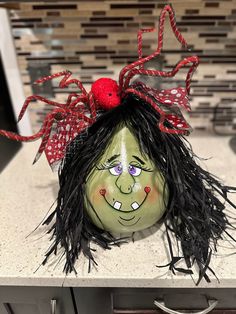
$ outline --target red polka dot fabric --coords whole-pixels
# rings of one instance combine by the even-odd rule
[[[51,137],[47,143],[45,149],[45,154],[49,163],[52,168],[56,168],[59,164],[62,159],[65,155],[67,146],[81,131],[87,127],[88,127],[88,123],[75,117],[71,115],[60,121],[57,124],[55,132]]]
[[[177,87],[177,88],[162,90],[160,92],[156,93],[155,97],[158,102],[168,105],[175,105],[181,107],[182,107],[188,111],[190,110],[188,95],[185,88],[181,87]]]
[[[182,87],[179,87],[175,88],[163,90],[162,90],[158,93],[157,93],[155,99],[159,102],[171,107],[170,109],[177,111],[177,114],[167,114],[166,116],[166,120],[175,128],[183,130],[190,130],[191,128],[187,122],[186,122],[179,109],[181,107],[186,110],[189,111],[191,110],[189,103],[188,95],[186,89]]]

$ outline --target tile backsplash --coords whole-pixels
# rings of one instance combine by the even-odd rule
[[[73,76],[83,81],[85,88],[89,90],[91,83],[99,77],[110,77],[117,80],[120,69],[125,65],[137,59],[137,44],[136,35],[139,28],[149,28],[157,25],[160,12],[165,2],[154,0],[132,0],[120,1],[110,0],[108,1],[48,1],[26,2],[19,1],[18,9],[10,9],[10,16],[15,45],[26,96],[36,93],[64,102],[67,97],[66,90],[58,89],[58,80],[51,85],[43,87],[33,87],[32,82],[38,77],[67,69],[73,71]],[[193,78],[191,93],[192,112],[190,114],[190,124],[196,129],[210,131],[214,128],[220,132],[229,133],[236,132],[236,0],[190,0],[186,1],[176,0],[171,2],[176,13],[177,24],[191,48],[191,54],[196,54],[200,57],[201,63]],[[172,67],[183,57],[189,55],[188,51],[182,50],[179,43],[175,39],[166,21],[166,31],[164,37],[164,52],[157,60],[157,66],[166,69]],[[44,115],[48,112],[49,107],[41,103],[34,102],[30,107],[30,115],[34,131],[39,129]],[[151,33],[144,36],[144,54],[148,55],[156,49],[157,34]],[[176,80],[183,83],[184,72],[177,75]],[[169,82],[159,80],[158,84],[163,86]]]

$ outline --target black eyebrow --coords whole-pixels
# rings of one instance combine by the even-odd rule
[[[134,155],[131,157],[134,157],[136,159],[143,165],[146,163],[143,161],[138,157]]]
[[[116,155],[111,156],[108,160],[107,159],[108,163],[109,163],[116,159],[116,158],[120,156],[120,154]]]

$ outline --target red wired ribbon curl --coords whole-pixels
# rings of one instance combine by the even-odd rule
[[[35,163],[44,151],[51,166],[56,166],[65,155],[67,145],[82,131],[96,121],[97,113],[97,109],[109,110],[119,105],[124,97],[130,93],[135,95],[151,105],[160,115],[159,127],[162,132],[173,134],[188,134],[191,128],[184,118],[180,110],[182,108],[190,112],[188,97],[190,90],[191,77],[199,63],[199,58],[196,56],[191,56],[183,59],[170,71],[164,71],[145,69],[143,65],[155,58],[161,53],[163,45],[164,21],[168,12],[171,27],[175,36],[182,46],[187,48],[187,43],[177,28],[175,18],[174,12],[171,5],[166,5],[161,12],[159,22],[158,41],[156,51],[147,57],[143,57],[142,44],[142,38],[144,33],[157,31],[153,28],[149,29],[141,29],[138,33],[138,60],[126,66],[120,71],[119,80],[119,86],[115,80],[107,78],[101,78],[94,82],[89,93],[85,89],[80,81],[76,79],[71,79],[71,71],[66,71],[60,72],[37,80],[35,83],[39,84],[63,76],[58,87],[65,88],[74,83],[78,88],[78,92],[69,94],[66,103],[60,103],[50,100],[38,95],[34,95],[27,97],[19,115],[18,122],[21,120],[28,106],[32,100],[38,100],[55,107],[52,111],[46,115],[41,129],[35,134],[31,136],[22,136],[8,131],[0,130],[0,134],[14,140],[21,141],[32,141],[43,138],[34,162]],[[185,87],[180,87],[162,90],[158,90],[147,86],[140,81],[132,84],[131,82],[135,75],[158,77],[174,77],[179,70],[188,65],[190,65],[185,82]],[[165,121],[168,121],[171,127],[164,126]],[[56,130],[52,133],[52,128],[56,123]]]

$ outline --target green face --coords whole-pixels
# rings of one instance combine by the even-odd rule
[[[120,233],[132,232],[141,230],[151,226],[161,218],[166,208],[168,197],[168,193],[167,188],[164,189],[164,179],[158,170],[154,166],[148,157],[141,153],[136,139],[126,126],[115,133],[114,137],[96,166],[91,172],[86,183],[86,193],[85,200],[88,213],[94,224],[100,228],[111,232]]]

